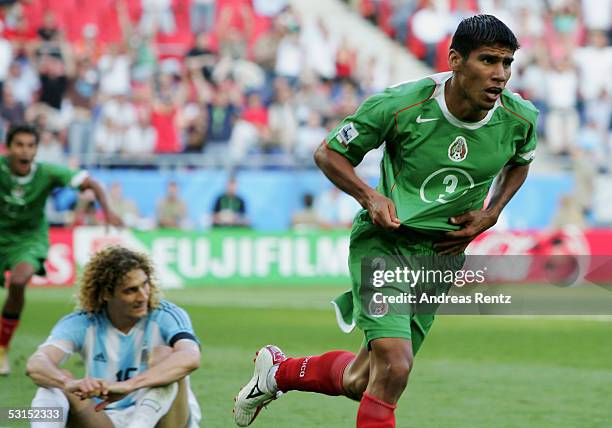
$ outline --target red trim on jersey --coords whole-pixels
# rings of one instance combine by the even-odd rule
[[[438,84],[436,84],[433,88],[432,92],[427,98],[420,101],[416,103],[398,111],[394,114],[394,118],[396,133],[398,129],[398,123],[397,118],[399,114],[400,113],[414,107],[419,105],[431,99],[437,88]],[[392,192],[396,186],[397,178],[402,170],[403,169],[403,165],[402,165],[394,177],[394,182],[390,190],[390,192]]]
[[[398,114],[404,111],[421,104],[429,100],[432,96],[437,88],[438,85],[436,84],[433,89],[432,93],[425,99],[414,104],[404,108],[394,113],[394,118],[396,131],[398,130],[397,127],[398,126],[397,119]]]
[[[511,110],[507,107],[505,105],[502,98],[500,96],[500,102],[503,108],[514,115],[523,120],[531,127],[531,123],[529,120],[515,112]]]

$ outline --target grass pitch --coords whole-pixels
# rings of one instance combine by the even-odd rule
[[[612,407],[609,400],[612,382],[612,323],[609,319],[444,316],[439,317],[415,361],[415,368],[396,412],[398,428],[454,428],[532,428],[600,428],[612,426]],[[227,428],[234,426],[231,412],[233,396],[252,375],[254,351],[266,343],[278,344],[289,356],[317,354],[333,349],[357,350],[361,342],[361,334],[344,335],[338,329],[328,301],[342,290],[326,288],[299,288],[249,289],[235,287],[224,289],[193,289],[167,292],[166,297],[187,309],[202,343],[202,366],[192,377],[192,385],[203,411],[203,428]],[[73,291],[64,289],[29,289],[22,323],[12,344],[11,357],[13,375],[0,379],[0,407],[28,406],[35,391],[35,385],[23,375],[25,360],[46,337],[57,320],[74,308]],[[262,412],[253,426],[278,428],[315,427],[335,428],[354,427],[358,404],[343,398],[291,392]],[[82,374],[83,368],[76,357],[69,361],[68,368]],[[4,421],[0,421],[0,426],[25,426]],[[0,301],[4,300],[5,291],[0,290]]]

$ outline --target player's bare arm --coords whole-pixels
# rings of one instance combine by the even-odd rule
[[[326,142],[323,142],[316,151],[314,155],[315,162],[329,180],[342,190],[355,198],[369,213],[373,223],[377,226],[392,230],[398,228],[401,223],[397,216],[394,203],[388,198],[382,195],[372,188],[359,178],[350,162],[342,155],[328,148]]]
[[[503,209],[522,185],[527,177],[529,169],[529,165],[509,165],[502,170],[495,184],[490,202],[486,209],[468,212],[458,216],[452,217],[448,220],[453,224],[461,226],[460,230],[445,233],[446,239],[437,243],[435,247],[441,255],[454,255],[462,253],[473,239],[486,230],[495,225]]]
[[[66,354],[60,349],[53,346],[45,346],[34,353],[28,360],[26,369],[26,373],[33,381],[37,385],[41,387],[52,388],[60,388],[66,393],[72,393],[82,399],[88,398],[94,396],[105,396],[109,394],[105,380],[90,378],[75,379],[73,375],[68,371],[59,367],[60,362],[63,360]]]
[[[90,177],[87,177],[80,186],[80,190],[83,191],[87,189],[91,189],[94,193],[97,201],[99,202],[101,207],[104,214],[106,224],[118,227],[122,227],[123,223],[122,219],[111,209],[108,203],[105,192],[101,185],[95,180]]]
[[[147,370],[130,379],[120,382],[111,383],[108,387],[108,397],[101,403],[96,406],[96,410],[101,410],[114,401],[120,400],[127,395],[139,389],[166,385],[180,380],[195,370],[199,368],[200,362],[200,351],[198,345],[191,340],[184,339],[176,342],[173,347],[171,352],[157,364],[153,365]]]

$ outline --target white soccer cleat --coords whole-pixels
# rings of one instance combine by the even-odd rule
[[[277,347],[273,345],[266,345],[257,352],[255,360],[255,368],[253,376],[249,382],[243,387],[235,398],[235,402],[233,411],[234,415],[234,419],[237,425],[243,427],[249,426],[255,419],[261,410],[265,406],[282,394],[282,392],[268,389],[268,375],[271,369],[276,365],[287,359],[284,353]]]
[[[4,347],[0,347],[0,376],[6,376],[10,374],[10,368],[8,354],[8,349]]]

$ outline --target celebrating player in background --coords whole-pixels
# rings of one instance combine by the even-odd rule
[[[413,359],[433,322],[433,314],[372,314],[361,302],[361,257],[426,255],[443,264],[441,255],[461,255],[469,243],[478,235],[495,224],[500,213],[525,180],[535,151],[537,111],[532,104],[504,89],[510,77],[514,52],[519,48],[516,37],[506,25],[491,15],[479,15],[462,20],[453,38],[448,58],[451,72],[437,74],[418,81],[400,84],[366,100],[354,115],[347,117],[327,138],[315,154],[316,164],[334,184],[357,200],[364,209],[356,216],[351,233],[349,260],[353,289],[335,300],[339,323],[345,332],[357,325],[365,335],[364,345],[357,355],[344,351],[332,351],[319,356],[288,358],[275,346],[265,346],[258,352],[254,377],[239,393],[234,407],[236,424],[246,427],[253,421],[262,407],[282,392],[294,390],[346,396],[360,402],[357,418],[357,428],[395,428],[394,409],[407,383]],[[381,168],[381,178],[376,191],[355,175],[354,168],[368,151],[379,147],[386,142]],[[488,207],[483,207],[490,186],[499,173]]]
[[[12,126],[7,133],[7,155],[0,157],[0,274],[10,269],[10,275],[8,296],[3,306],[0,320],[0,375],[7,375],[10,371],[7,353],[10,341],[17,327],[24,304],[24,293],[26,285],[34,274],[45,274],[44,264],[49,246],[48,227],[44,211],[47,197],[55,188],[69,186],[82,190],[91,189],[102,208],[107,223],[118,227],[123,223],[109,208],[102,187],[88,175],[86,171],[74,171],[62,166],[34,162],[39,142],[39,135],[35,128],[26,124]],[[4,285],[4,279],[0,284]]]
[[[32,403],[32,407],[61,407],[68,416],[68,425],[82,428],[127,427],[134,428],[169,427],[173,428],[198,427],[201,416],[199,406],[190,388],[188,375],[199,367],[200,349],[188,315],[184,310],[165,300],[159,300],[158,290],[153,280],[153,266],[146,256],[121,247],[114,246],[106,248],[95,254],[85,267],[79,294],[80,310],[67,315],[56,324],[49,337],[28,360],[27,373],[39,387]],[[86,370],[85,377],[78,379],[59,366],[74,352],[79,352],[84,361]],[[44,424],[32,423],[33,428],[48,426]]]

